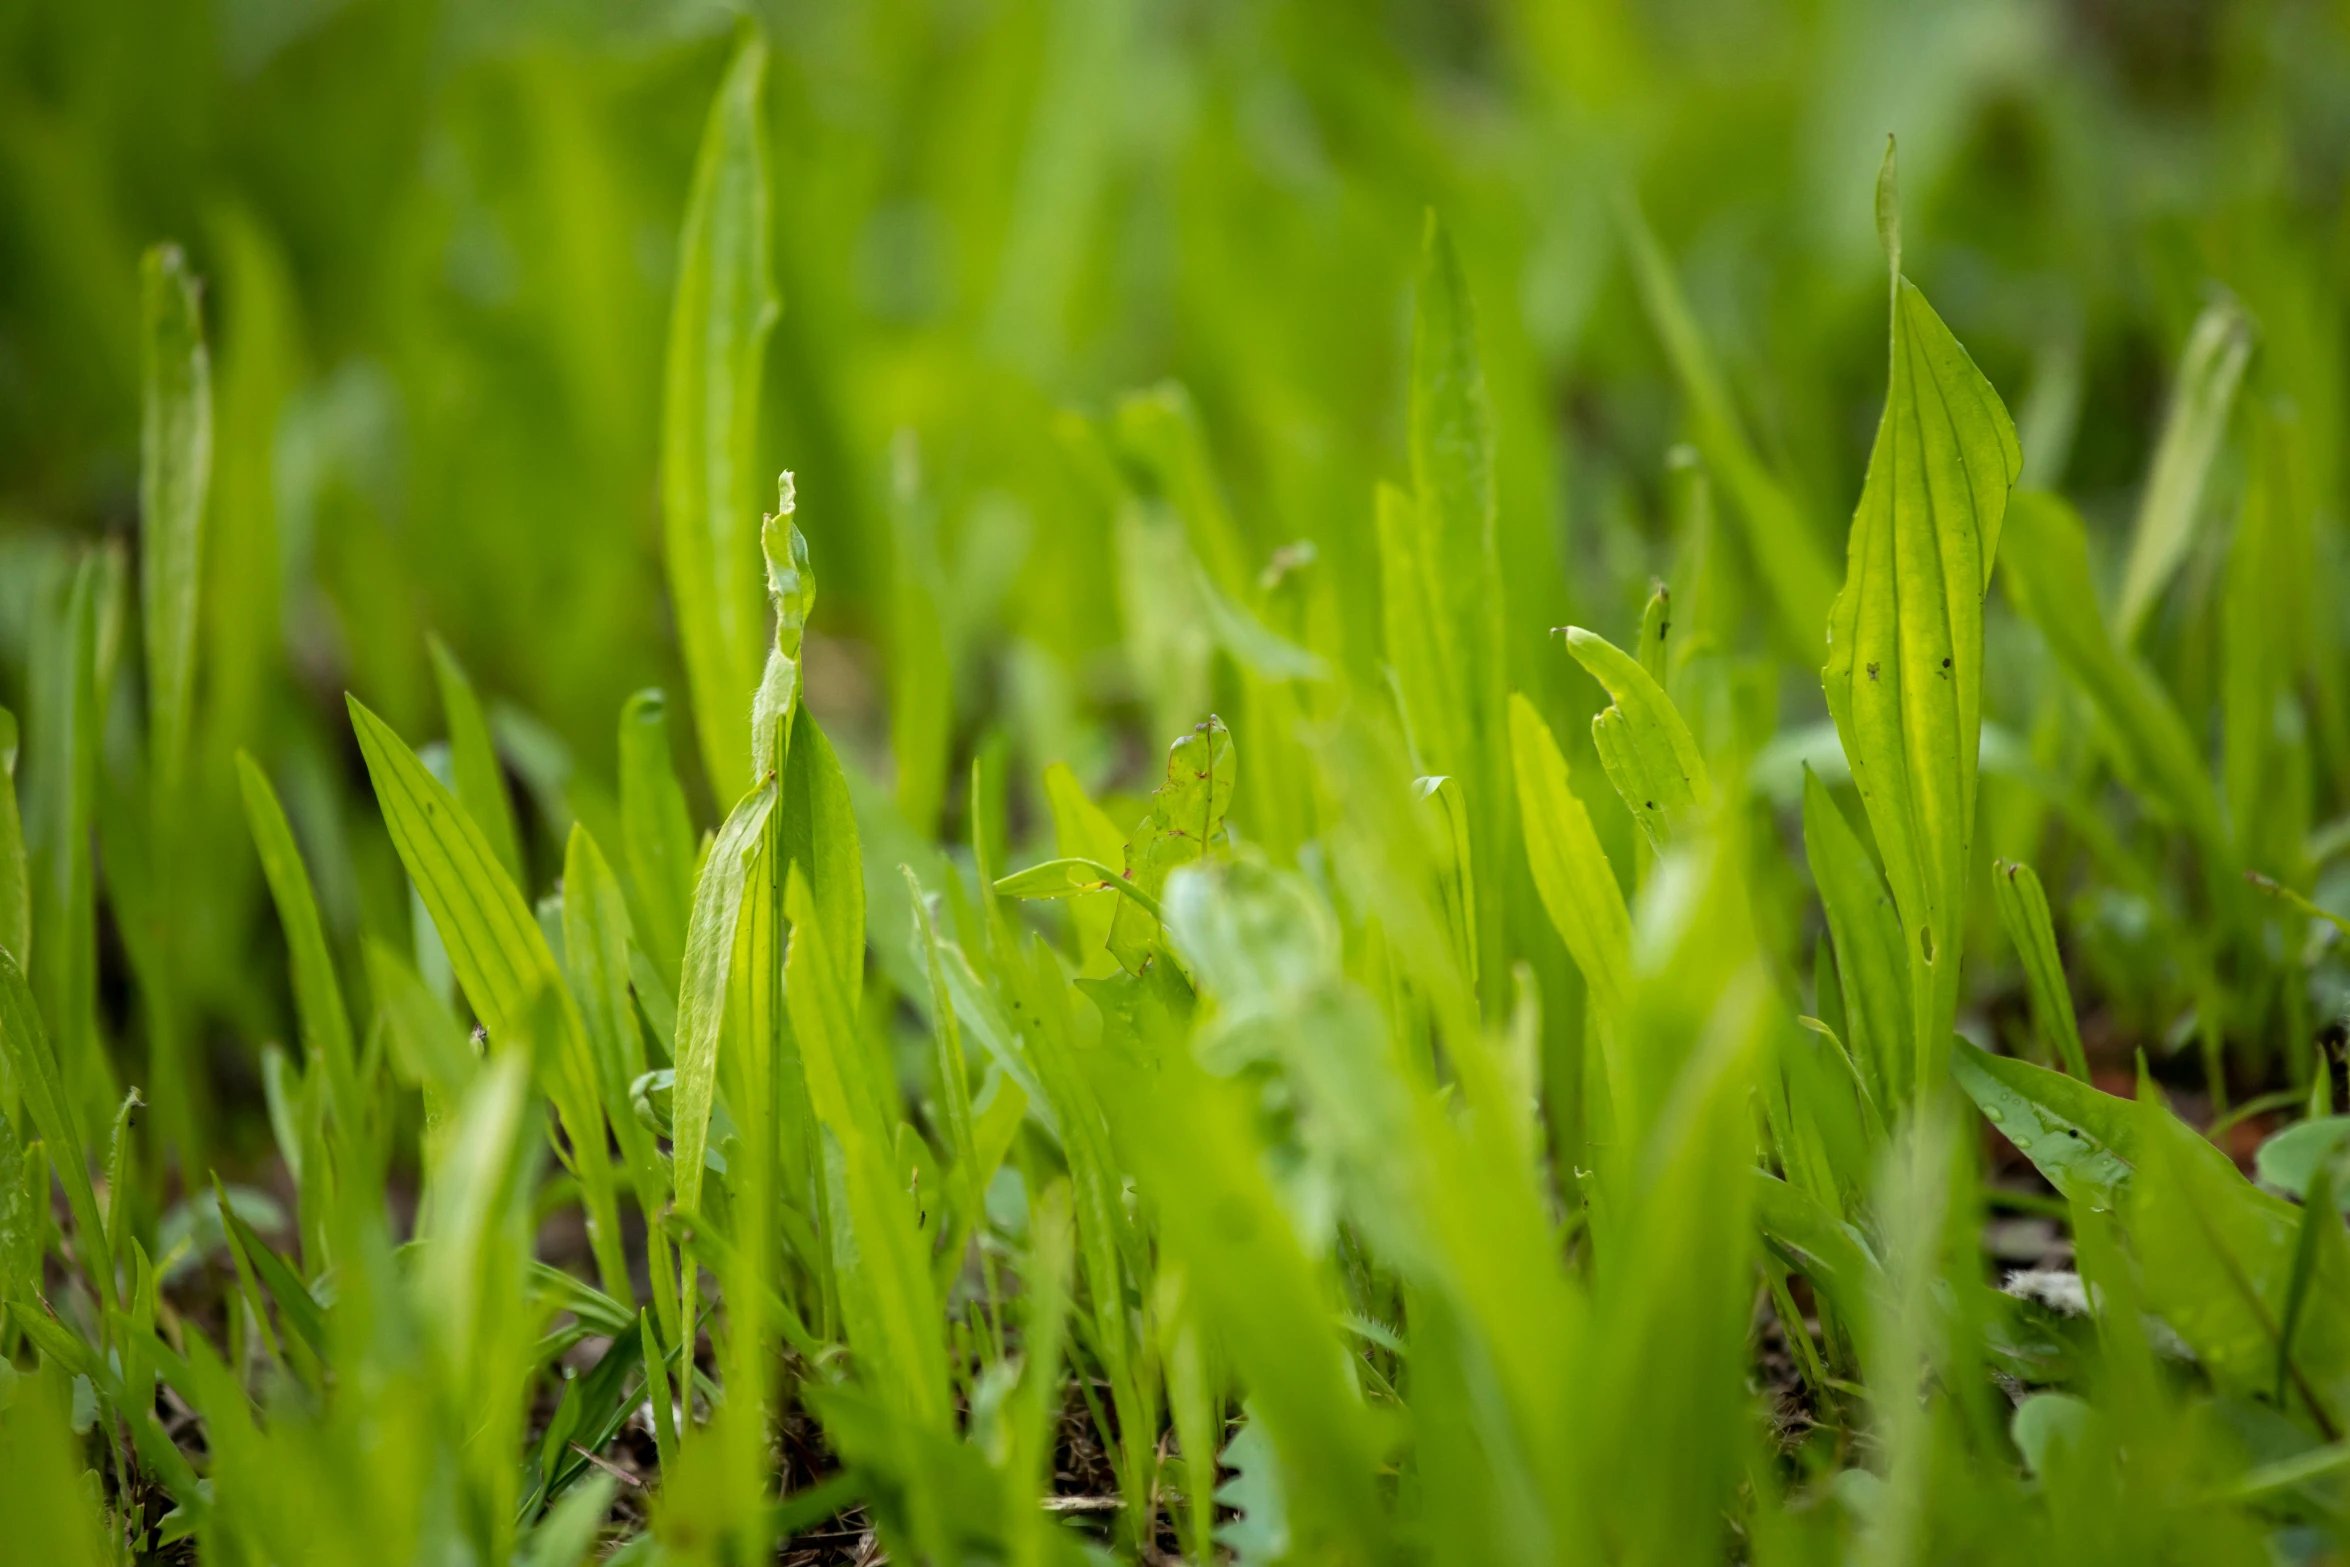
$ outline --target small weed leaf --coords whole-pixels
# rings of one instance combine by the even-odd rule
[[[1143,898],[1123,898],[1111,919],[1108,947],[1128,973],[1140,975],[1151,959],[1159,933],[1159,921],[1154,909],[1174,868],[1205,861],[1224,847],[1225,821],[1236,779],[1236,762],[1231,734],[1214,716],[1174,743],[1168,758],[1165,783],[1153,794],[1152,808],[1127,845],[1122,880]]]

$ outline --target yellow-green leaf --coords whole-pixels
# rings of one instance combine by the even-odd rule
[[[1961,917],[1975,810],[1982,671],[1982,602],[2021,453],[2006,408],[1920,292],[1895,270],[1892,284],[1889,389],[1849,540],[1847,578],[1831,616],[1824,682],[1829,706],[1884,861],[1908,947],[1917,1082],[1938,1081],[1955,1011]]]
[[[1602,638],[1579,627],[1565,629],[1569,651],[1614,699],[1610,707],[1593,719],[1593,737],[1604,771],[1654,847],[1664,849],[1712,799],[1711,780],[1688,725],[1649,670]]]

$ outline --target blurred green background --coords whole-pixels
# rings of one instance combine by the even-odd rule
[[[1135,791],[1185,709],[1183,626],[1151,625],[1159,591],[1097,467],[1128,393],[1178,383],[1198,410],[1245,567],[1294,566],[1293,629],[1375,686],[1381,653],[1372,485],[1402,475],[1412,279],[1426,210],[1444,215],[1469,271],[1495,410],[1511,677],[1570,736],[1601,696],[1544,637],[1570,619],[1624,639],[1672,541],[1667,461],[1688,409],[1626,260],[1630,213],[1654,226],[1754,443],[1835,562],[1884,390],[1884,275],[1868,201],[1887,132],[1899,135],[1908,266],[2018,414],[2032,481],[2072,495],[2102,552],[2119,550],[2187,329],[2216,287],[2233,291],[2262,328],[2255,394],[2303,421],[2321,552],[2339,557],[2345,180],[2350,178],[2350,7],[2265,0],[1529,3],[1416,0],[876,0],[765,6],[779,325],[768,345],[760,464],[793,469],[821,586],[808,699],[851,757],[888,781],[893,650],[934,631],[954,677],[944,753],[900,800],[917,827],[958,823],[960,758],[1000,735],[1016,781],[1067,759],[1090,788]],[[425,633],[442,636],[488,696],[542,826],[607,794],[619,702],[647,684],[671,690],[681,766],[697,771],[662,566],[656,463],[669,295],[694,148],[738,18],[722,5],[331,0],[17,0],[0,10],[0,702],[38,717],[41,651],[77,553],[136,539],[141,247],[175,238],[206,279],[219,417],[199,663],[199,816],[216,824],[184,938],[189,1003],[249,1040],[283,1023],[229,756],[246,746],[280,779],[336,929],[405,929],[407,896],[365,799],[340,700],[348,688],[416,739],[439,732]],[[2196,723],[2215,703],[2195,562],[2158,659]],[[1780,661],[1779,724],[1819,717],[1817,679],[1792,655]],[[1759,598],[1742,634],[1787,655]],[[44,836],[39,781],[27,786],[28,838]]]

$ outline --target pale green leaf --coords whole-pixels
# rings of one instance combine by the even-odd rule
[[[2240,304],[2224,293],[2205,307],[2190,332],[2133,529],[2116,616],[2117,640],[2126,647],[2136,642],[2148,615],[2189,551],[2205,491],[2256,336],[2256,326]]]
[[[777,803],[777,785],[771,780],[743,797],[727,818],[704,860],[688,928],[675,1025],[674,1178],[679,1209],[698,1214],[712,1107],[715,1101],[720,1033],[744,896],[763,845],[768,818]]]
[[[1510,712],[1518,794],[1534,880],[1543,905],[1584,977],[1604,1039],[1620,1023],[1629,981],[1630,919],[1616,875],[1597,839],[1584,806],[1571,787],[1567,765],[1547,727],[1524,696],[1512,694]]]

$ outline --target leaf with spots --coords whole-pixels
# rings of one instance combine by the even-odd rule
[[[1169,873],[1178,866],[1200,862],[1223,844],[1225,818],[1233,793],[1236,768],[1232,737],[1220,719],[1213,716],[1174,743],[1169,754],[1165,783],[1153,795],[1152,809],[1126,847],[1124,880],[1153,904],[1161,897]],[[1159,934],[1159,922],[1144,901],[1129,897],[1120,899],[1109,930],[1109,948],[1128,972],[1140,975],[1150,958]]]
[[[1831,614],[1823,681],[1830,710],[1881,853],[1902,925],[1911,977],[1912,1043],[1920,1083],[1938,1081],[1947,1052],[1957,997],[1958,942],[1975,812],[1983,652],[1983,602],[2009,494],[2022,462],[2012,422],[1997,394],[1916,287],[1902,276],[1890,146],[1879,189],[1880,224],[1892,264],[1889,389],[1849,538],[1846,582]]]
[[[1712,798],[1711,781],[1690,729],[1651,671],[1601,637],[1575,626],[1564,629],[1569,651],[1614,699],[1610,707],[1593,719],[1593,739],[1604,771],[1654,847],[1665,849]],[[1663,622],[1660,614],[1644,617],[1644,633]]]

